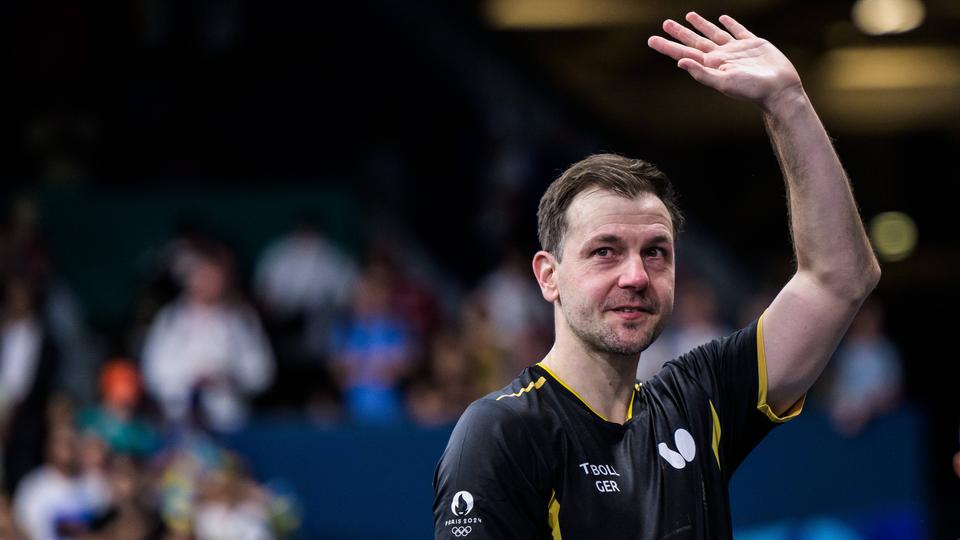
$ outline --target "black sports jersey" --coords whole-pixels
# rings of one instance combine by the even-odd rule
[[[540,364],[528,368],[506,388],[475,401],[460,418],[436,469],[434,512],[436,538],[503,539],[640,539],[731,538],[728,485],[732,472],[775,424],[800,414],[802,399],[781,419],[766,405],[766,372],[761,319],[742,330],[702,346],[666,364],[652,380],[636,384],[626,424],[611,423],[595,412],[565,383]]]

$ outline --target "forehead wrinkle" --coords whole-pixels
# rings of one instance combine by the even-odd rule
[[[655,195],[645,194],[633,199],[628,199],[607,191],[603,192],[598,196],[608,200],[613,197],[613,202],[604,204],[602,200],[591,205],[589,199],[597,197],[595,191],[586,194],[582,199],[576,199],[570,207],[570,218],[568,224],[572,236],[576,236],[580,231],[586,241],[592,239],[600,229],[614,227],[618,229],[640,226],[644,228],[659,228],[658,225],[665,230],[660,234],[672,240],[672,230],[669,214],[664,204]],[[625,209],[624,205],[630,205],[630,209]],[[615,235],[622,236],[622,231]]]

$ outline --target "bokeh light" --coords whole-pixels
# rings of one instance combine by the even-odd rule
[[[920,0],[857,0],[852,9],[852,18],[857,27],[866,34],[873,35],[893,34],[902,33],[915,29],[923,22],[926,12],[924,5]]]
[[[911,217],[901,212],[892,211],[879,214],[872,219],[870,225],[870,238],[879,256],[886,261],[893,262],[906,259],[912,254],[917,244],[918,234],[917,226]]]

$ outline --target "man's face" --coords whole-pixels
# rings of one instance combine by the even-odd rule
[[[566,325],[585,346],[594,351],[632,356],[639,355],[661,332],[672,311],[674,295],[674,241],[671,217],[663,202],[653,194],[642,194],[636,198],[628,199],[606,190],[588,189],[575,197],[567,210],[567,230],[561,247],[563,258],[556,266],[556,297],[559,313]]]
[[[213,261],[201,259],[196,264],[189,276],[188,291],[191,299],[202,304],[212,304],[221,300],[225,294],[227,281],[226,270],[219,264]]]

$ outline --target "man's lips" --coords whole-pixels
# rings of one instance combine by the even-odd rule
[[[617,305],[607,308],[608,311],[639,312],[653,313],[654,309],[650,306],[645,304],[623,304]]]
[[[633,304],[628,304],[624,305],[620,305],[609,308],[606,310],[613,312],[620,317],[629,320],[633,320],[653,313],[654,311],[650,306]]]

